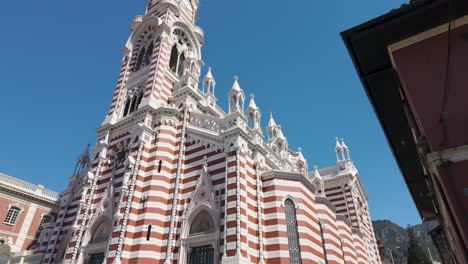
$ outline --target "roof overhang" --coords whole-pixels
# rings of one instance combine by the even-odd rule
[[[448,0],[419,0],[403,6],[384,15],[342,32],[341,35],[351,57],[363,86],[377,116],[412,197],[423,220],[428,220],[436,217],[436,210],[431,197],[431,193],[426,182],[426,174],[420,158],[414,134],[416,128],[411,121],[411,113],[408,109],[404,95],[401,91],[398,77],[392,65],[391,57],[388,50],[390,45],[441,25],[448,22]],[[451,18],[460,18],[468,13],[468,0],[455,0],[456,9]]]

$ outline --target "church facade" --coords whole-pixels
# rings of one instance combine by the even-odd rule
[[[216,82],[210,67],[202,77],[203,63],[201,53],[204,37],[203,30],[196,25],[198,0],[148,0],[145,14],[134,19],[131,25],[131,34],[123,50],[120,73],[109,111],[97,132],[98,139],[89,156],[87,149],[79,158],[76,169],[62,198],[55,224],[50,230],[50,239],[37,250],[44,254],[43,263],[200,263],[381,263],[370,219],[367,197],[344,141],[336,141],[336,166],[321,169],[310,167],[300,151],[289,150],[287,139],[271,114],[265,132],[260,125],[261,112],[253,97],[247,99],[236,76],[229,94],[228,111],[224,111],[217,103],[215,95]]]

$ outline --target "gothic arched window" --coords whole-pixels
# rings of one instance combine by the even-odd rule
[[[151,42],[146,51],[145,61],[146,65],[150,65],[152,60],[152,57],[154,46],[153,42]]]
[[[124,117],[130,114],[136,110],[138,109],[139,105],[140,105],[144,95],[142,86],[140,88],[133,90],[129,91],[126,98],[123,116]]]
[[[187,56],[188,58],[192,51],[189,40],[184,33],[184,32],[179,29],[175,29],[173,33],[174,46],[172,47],[171,52],[169,64],[169,69],[180,77],[184,74],[184,62]]]
[[[178,51],[176,46],[175,44],[172,48],[171,53],[169,67],[171,70],[171,71],[175,72],[177,71],[178,61],[179,56]]]
[[[144,67],[145,67],[144,60],[146,52],[146,48],[143,46],[140,50],[138,54],[137,60],[135,68],[135,71],[137,71]]]
[[[295,205],[293,201],[289,198],[284,201],[286,220],[288,239],[288,243],[290,259],[290,264],[301,264],[301,254],[299,241],[299,237],[297,225],[297,221]]]
[[[13,206],[8,210],[8,211],[7,215],[4,221],[5,224],[14,225],[16,224],[19,214],[21,210],[19,207]]]
[[[215,231],[215,227],[214,222],[210,214],[206,211],[201,211],[194,219],[190,227],[190,230],[189,235],[205,233],[210,233]]]
[[[154,33],[149,33],[143,37],[139,45],[136,45],[140,47],[139,49],[135,51],[136,52],[136,59],[134,69],[134,71],[138,71],[150,65],[153,57],[153,52],[154,46],[153,39]]]

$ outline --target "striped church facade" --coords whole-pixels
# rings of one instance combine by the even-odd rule
[[[229,103],[228,112],[216,104],[215,90],[216,83],[210,67],[201,81],[201,74],[204,64],[200,56],[205,34],[195,23],[199,4],[198,0],[149,0],[144,15],[135,17],[131,25],[131,34],[124,48],[120,72],[109,110],[101,126],[97,130],[98,142],[79,157],[76,168],[62,197],[55,223],[48,231],[52,235],[37,250],[45,255],[42,263],[259,263],[380,263],[376,241],[372,228],[366,194],[344,142],[337,140],[335,148],[337,161],[334,167],[310,169],[300,149],[296,151],[289,149],[287,139],[271,114],[265,136],[260,124],[261,113],[252,95],[249,104],[236,76],[228,95]]]

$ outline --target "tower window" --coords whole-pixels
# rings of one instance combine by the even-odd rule
[[[137,71],[144,67],[145,67],[144,60],[144,59],[146,52],[146,48],[144,47],[142,47],[139,52],[138,55],[136,64],[135,69],[135,71]]]
[[[169,69],[180,77],[184,75],[184,63],[187,57],[191,58],[192,51],[189,40],[184,33],[180,29],[176,29],[173,33],[174,45],[171,50],[170,58],[169,63]]]
[[[288,239],[288,243],[290,259],[290,264],[301,264],[301,256],[297,223],[296,211],[294,203],[291,199],[287,198],[285,202],[285,209],[287,229]]]
[[[135,68],[135,71],[137,71],[148,66],[151,63],[152,59],[152,55],[154,47],[154,44],[151,42],[147,48],[144,46],[141,48],[138,54],[137,60]]]
[[[185,61],[185,57],[184,52],[179,52],[178,48],[177,50],[177,45],[178,44],[174,45],[171,51],[171,53],[169,67],[171,70],[171,71],[175,73],[180,77],[183,75],[184,71],[183,62]]]
[[[20,208],[14,206],[10,208],[4,221],[5,224],[14,225],[16,224],[19,214],[21,210]]]
[[[144,95],[143,91],[143,87],[139,87],[139,88],[128,92],[125,104],[123,116],[124,117],[130,114],[136,110],[138,109],[139,105],[140,105]]]
[[[175,72],[177,71],[178,61],[179,56],[178,51],[176,45],[174,45],[171,51],[170,61],[169,66],[172,71]]]

